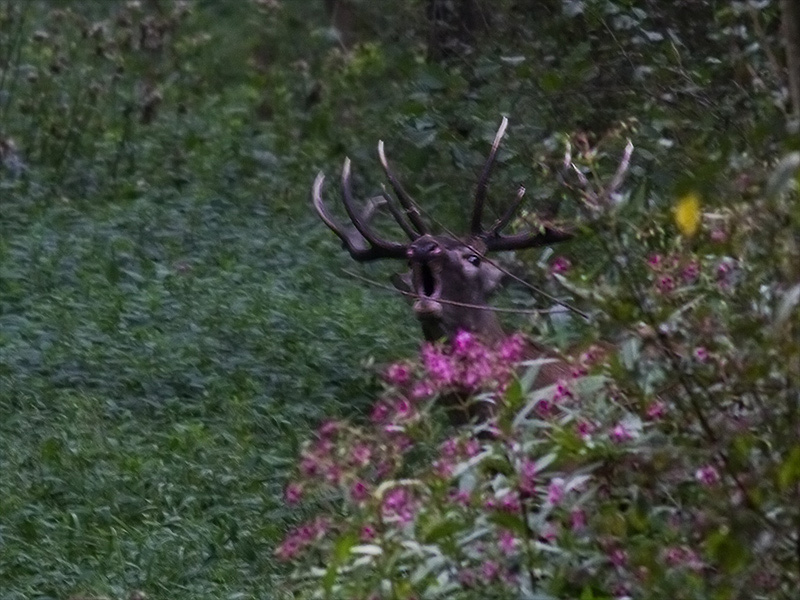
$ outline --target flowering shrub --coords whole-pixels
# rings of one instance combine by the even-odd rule
[[[302,450],[295,477],[285,489],[288,503],[313,498],[320,511],[314,519],[292,530],[275,553],[294,566],[290,584],[301,597],[374,598],[675,598],[684,599],[795,598],[800,585],[800,380],[798,219],[792,169],[783,164],[769,184],[763,200],[704,215],[698,196],[683,204],[675,220],[681,234],[644,237],[630,251],[625,224],[614,216],[604,243],[616,266],[593,281],[566,259],[550,269],[551,279],[579,296],[589,293],[607,321],[625,331],[614,353],[587,353],[575,360],[572,378],[538,390],[533,383],[544,361],[525,361],[525,338],[516,334],[491,348],[464,331],[449,345],[425,345],[416,359],[394,364],[385,371],[385,389],[367,423],[325,422]],[[459,429],[442,428],[437,399],[456,393],[492,408],[482,414],[490,418]],[[767,236],[769,243],[753,244],[754,235]]]

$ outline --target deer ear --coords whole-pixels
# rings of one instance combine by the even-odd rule
[[[494,293],[501,285],[506,273],[494,265],[487,262],[483,262],[482,267],[483,272],[481,279],[485,293],[490,294]]]
[[[401,274],[397,273],[393,274],[390,279],[395,288],[402,292],[409,293],[413,293],[413,289],[412,276],[411,272],[407,272]]]

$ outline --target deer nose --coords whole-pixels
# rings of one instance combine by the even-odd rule
[[[425,260],[441,253],[441,246],[433,239],[428,239],[420,238],[410,247],[407,254],[410,260]]]

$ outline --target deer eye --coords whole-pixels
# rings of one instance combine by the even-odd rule
[[[467,255],[466,259],[472,266],[477,267],[480,265],[481,260],[479,256],[472,254],[474,255]]]

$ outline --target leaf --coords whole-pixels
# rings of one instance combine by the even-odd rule
[[[766,188],[766,195],[768,199],[773,199],[788,190],[798,170],[800,170],[800,152],[792,152],[786,156],[780,161],[768,182]]]
[[[781,332],[781,328],[790,317],[793,311],[800,301],[800,284],[797,284],[786,292],[783,296],[777,309],[774,323],[775,333],[777,334]]]
[[[335,542],[330,560],[331,561],[322,579],[322,583],[327,595],[330,595],[335,582],[339,566],[349,557],[351,549],[355,546],[357,539],[355,534],[348,534],[341,537]]]
[[[451,519],[447,519],[436,524],[427,531],[423,536],[423,541],[428,544],[434,543],[444,538],[450,537],[462,530],[466,527],[466,523]]]
[[[691,237],[695,235],[699,228],[701,219],[700,198],[696,192],[690,192],[678,200],[673,210],[675,223],[682,234],[687,237]]]
[[[488,520],[497,525],[523,536],[528,535],[527,527],[522,519],[515,515],[505,512],[495,512],[489,516]]]
[[[787,457],[779,467],[778,476],[778,482],[780,489],[784,491],[793,486],[796,482],[800,481],[800,444],[792,449]]]

